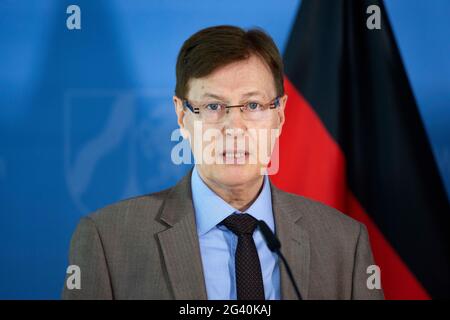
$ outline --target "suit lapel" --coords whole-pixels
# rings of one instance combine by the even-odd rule
[[[161,220],[169,226],[169,228],[159,233],[158,236],[163,255],[164,263],[167,269],[169,280],[176,300],[178,299],[207,300],[207,295],[204,279],[202,263],[196,226],[194,210],[192,201],[190,180],[192,169],[169,193],[165,201],[160,217]]]
[[[271,183],[272,197],[272,204],[274,215],[276,233],[281,243],[281,251],[288,262],[303,299],[307,299],[308,295],[309,280],[310,245],[308,233],[301,225],[302,212],[299,207],[296,207],[291,195],[280,190]],[[281,299],[286,300],[292,300],[297,299],[294,289],[290,281],[286,270],[280,259],[281,287]]]
[[[195,219],[195,215],[192,200],[190,181],[192,170],[174,187],[170,190],[161,212],[160,218],[169,228],[157,234],[172,290],[176,299],[206,300],[207,296]],[[300,208],[296,207],[290,195],[280,190],[271,183],[272,201],[276,232],[281,244],[281,251],[287,260],[304,300],[308,297],[309,277],[310,245],[308,233],[301,225],[302,214]],[[281,298],[285,300],[297,299],[294,288],[291,284],[285,267],[280,261],[281,285]]]

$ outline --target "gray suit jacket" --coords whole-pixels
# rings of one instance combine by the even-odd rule
[[[70,264],[79,266],[81,271],[81,289],[68,289],[64,284],[63,299],[207,299],[190,185],[191,170],[175,187],[157,193],[131,198],[103,208],[86,217],[82,218],[72,238],[69,258]],[[271,183],[272,198],[276,232],[281,242],[281,249],[289,264],[304,299],[383,299],[383,290],[369,290],[366,285],[367,277],[366,268],[374,263],[365,226],[332,208],[310,199],[281,191]],[[281,299],[297,299],[284,267],[281,263]]]

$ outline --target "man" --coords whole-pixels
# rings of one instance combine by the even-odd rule
[[[255,29],[247,31],[231,26],[216,26],[199,31],[184,43],[179,53],[176,68],[177,83],[173,100],[181,133],[190,143],[197,165],[174,187],[160,192],[128,199],[99,210],[81,220],[71,242],[70,263],[81,269],[81,289],[64,288],[63,299],[238,299],[243,300],[282,299],[297,299],[295,289],[277,255],[269,250],[258,225],[259,220],[264,221],[280,240],[282,252],[286,258],[303,299],[383,299],[382,289],[369,289],[367,268],[373,263],[366,227],[330,207],[303,197],[283,192],[269,182],[267,156],[272,154],[275,139],[281,132],[287,98],[284,92],[282,59],[272,39],[262,31]]]

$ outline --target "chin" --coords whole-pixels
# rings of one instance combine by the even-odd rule
[[[218,165],[213,169],[213,173],[214,179],[222,184],[231,186],[236,185],[240,185],[249,183],[253,181],[257,181],[261,177],[260,170],[260,166],[252,165],[243,165],[227,164],[222,165]]]

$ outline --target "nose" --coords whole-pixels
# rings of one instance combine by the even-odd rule
[[[228,112],[225,116],[224,130],[225,144],[225,148],[243,149],[247,149],[246,135],[247,129],[247,123],[243,120],[242,113],[240,108],[228,108]]]
[[[241,108],[228,108],[226,116],[225,114],[226,121],[225,119],[226,124],[225,127],[228,128],[241,129],[245,129],[246,127],[245,122],[242,117],[242,113],[240,109]]]

